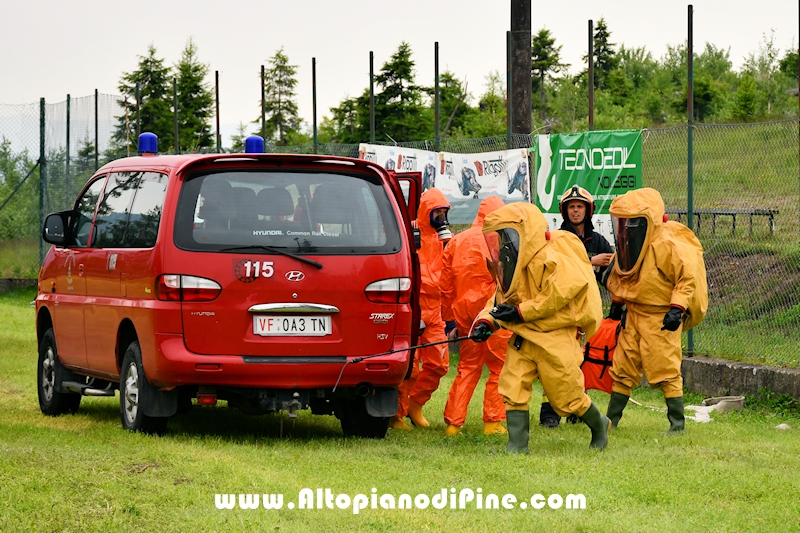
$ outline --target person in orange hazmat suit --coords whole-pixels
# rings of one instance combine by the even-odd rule
[[[452,238],[447,217],[450,205],[443,193],[437,189],[433,188],[425,191],[421,196],[416,223],[420,233],[421,246],[418,252],[421,277],[420,298],[421,318],[425,326],[418,343],[423,344],[443,341],[447,339],[444,332],[445,324],[442,318],[441,307],[441,296],[439,288],[442,268],[442,259],[444,244]],[[414,365],[410,379],[404,381],[399,388],[398,413],[390,419],[390,427],[397,429],[410,429],[403,419],[407,415],[416,427],[429,427],[429,423],[422,413],[422,407],[438,387],[442,376],[446,374],[449,368],[449,351],[446,343],[417,349]],[[417,364],[421,362],[421,370]]]
[[[504,206],[504,202],[499,196],[490,196],[481,202],[476,218],[470,228],[454,236],[444,250],[441,282],[442,306],[443,317],[447,324],[452,324],[457,332],[468,332],[477,316],[483,309],[487,300],[496,292],[496,285],[487,267],[487,260],[490,256],[482,230],[483,221],[486,215]],[[502,398],[497,390],[499,377],[505,358],[506,346],[511,335],[511,331],[503,331],[491,336],[485,343],[477,343],[471,340],[461,341],[459,345],[459,361],[456,376],[451,386],[444,412],[447,436],[453,436],[459,433],[466,420],[468,405],[481,376],[484,364],[488,367],[490,373],[485,386],[483,406],[484,434],[505,434],[506,430],[501,423],[505,418],[505,409]]]

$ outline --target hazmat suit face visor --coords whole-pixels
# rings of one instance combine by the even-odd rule
[[[637,264],[642,253],[646,242],[648,226],[647,218],[643,217],[629,218],[619,218],[612,216],[612,223],[617,253],[617,260],[621,271],[628,272],[632,270]]]
[[[520,241],[519,234],[515,229],[509,228],[506,228],[484,234],[485,239],[490,253],[491,263],[490,267],[503,293],[507,293],[511,286],[519,255],[519,245]]]

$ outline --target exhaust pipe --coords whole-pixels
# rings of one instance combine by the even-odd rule
[[[355,391],[357,395],[362,397],[366,397],[372,392],[372,388],[370,384],[365,383],[361,383],[363,384],[359,384],[356,388]]]

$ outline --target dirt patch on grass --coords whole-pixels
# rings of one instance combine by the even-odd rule
[[[131,474],[139,474],[143,473],[147,470],[153,468],[158,468],[162,465],[156,462],[152,462],[150,463],[135,463],[129,466],[124,469],[126,473]]]

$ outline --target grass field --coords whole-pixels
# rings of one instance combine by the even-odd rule
[[[743,412],[717,416],[707,425],[688,421],[685,436],[664,436],[668,424],[659,392],[639,389],[632,396],[644,406],[630,405],[604,453],[589,451],[589,430],[585,426],[564,424],[554,431],[532,427],[530,456],[505,455],[505,438],[481,435],[480,394],[474,397],[464,434],[446,439],[441,414],[454,368],[424,410],[433,426],[430,430],[390,431],[386,439],[377,441],[343,437],[337,420],[302,412],[295,421],[277,416],[249,417],[228,408],[196,407],[170,421],[168,434],[161,438],[128,433],[120,428],[118,399],[85,397],[78,414],[49,419],[39,412],[36,393],[36,346],[31,291],[18,291],[0,298],[0,531],[420,531],[664,531],[797,531],[800,527],[800,455],[798,451],[800,416],[794,402],[781,402],[778,410],[751,401]],[[443,490],[482,489],[482,494],[513,494],[521,501],[535,494],[585,495],[586,509],[477,509],[473,502],[464,509],[364,509],[357,515],[350,509],[216,509],[215,494],[284,494],[287,501],[296,501],[301,488],[327,488],[337,495],[405,494],[433,496]],[[592,391],[593,398],[604,411],[608,395]],[[538,414],[539,401],[535,396],[531,411]],[[774,429],[780,423],[789,423],[790,430]],[[698,403],[700,398],[687,395],[687,403]]]

